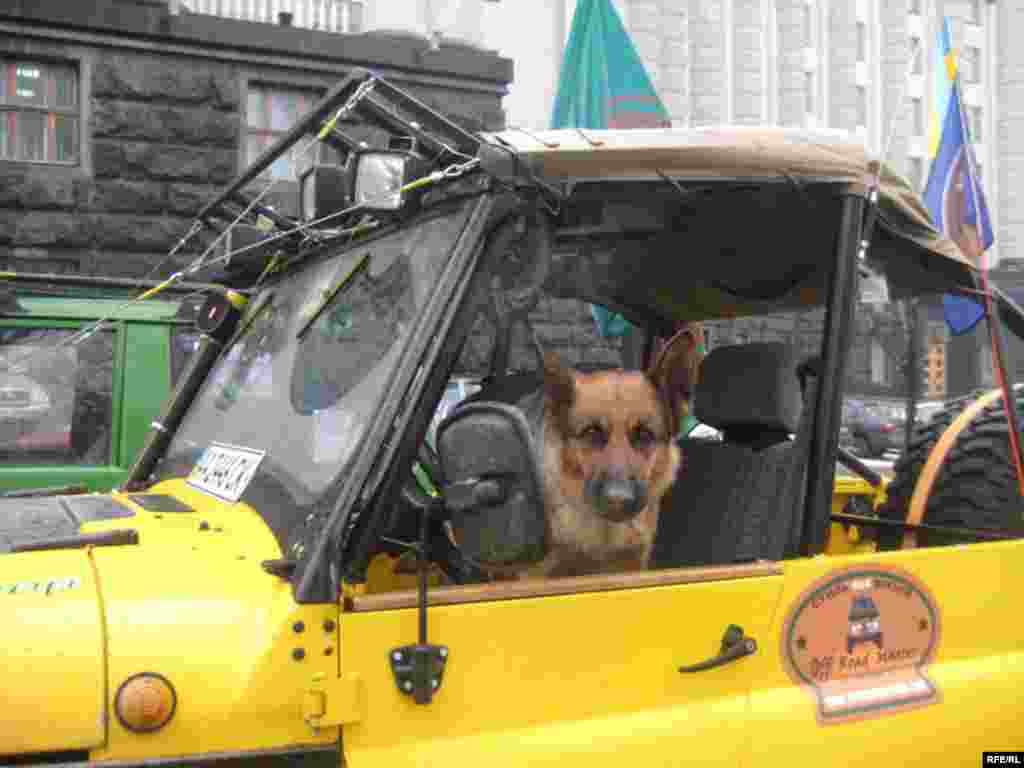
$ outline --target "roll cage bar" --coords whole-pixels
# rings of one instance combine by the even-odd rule
[[[219,236],[237,220],[255,226],[261,217],[280,232],[295,232],[296,238],[285,238],[285,245],[295,247],[301,228],[301,223],[260,202],[244,190],[278,159],[306,137],[326,143],[338,152],[343,162],[367,147],[365,143],[343,132],[340,127],[355,120],[384,134],[388,140],[411,137],[432,157],[435,167],[458,159],[475,158],[481,143],[480,139],[405,92],[367,70],[357,69],[336,86],[283,136],[272,144],[219,194],[198,213],[197,220],[208,230]]]
[[[481,159],[484,140],[455,124],[415,98],[366,70],[356,70],[336,86],[285,135],[278,140],[200,211],[197,218],[203,228],[219,237],[238,222],[258,226],[278,239],[284,251],[299,252],[308,225],[280,213],[244,190],[277,160],[303,139],[325,142],[339,153],[343,164],[369,147],[367,143],[341,130],[358,121],[387,141],[412,138],[427,155],[434,173],[446,164]],[[863,187],[852,185],[836,191],[842,202],[827,294],[825,322],[814,414],[815,422],[807,468],[807,487],[800,552],[806,556],[823,551],[831,522],[831,495],[837,457],[842,385],[847,361],[846,349],[852,334],[860,251],[871,240],[877,204]],[[332,549],[322,541],[295,583],[296,598],[302,602],[334,598],[328,592],[340,575],[328,579],[325,559]],[[341,533],[341,522],[351,534],[354,522],[345,518],[343,507],[356,500],[352,493],[343,493],[323,529],[327,538]],[[1024,338],[1024,311],[995,286],[992,293],[1014,331]],[[530,179],[512,147],[497,147],[509,156],[509,167],[523,172],[503,181],[533,181],[541,191],[549,188],[540,180]],[[414,417],[404,408],[392,428],[404,435]],[[358,220],[359,208],[353,205],[339,225]],[[298,563],[279,563],[281,575],[292,575]],[[480,221],[472,227],[480,237],[487,227]]]

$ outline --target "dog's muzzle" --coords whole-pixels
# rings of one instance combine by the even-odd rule
[[[602,517],[612,522],[624,522],[633,518],[645,507],[647,499],[647,488],[645,483],[626,475],[607,472],[590,477],[585,484],[585,493],[590,503]]]

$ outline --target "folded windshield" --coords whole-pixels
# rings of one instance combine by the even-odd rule
[[[467,218],[466,205],[453,209],[425,214],[420,221],[403,226],[401,230],[345,249],[342,253],[290,274],[252,299],[239,336],[211,371],[175,436],[156,474],[159,480],[189,476],[205,451],[207,464],[212,452],[237,450],[259,464],[239,495],[267,518],[283,546],[294,523],[311,508],[329,506],[335,482],[355,454],[365,430],[380,403],[413,326],[433,290]]]

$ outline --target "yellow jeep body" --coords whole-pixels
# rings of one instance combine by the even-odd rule
[[[383,560],[376,565],[384,579],[329,605],[297,605],[287,584],[260,569],[260,562],[280,555],[260,520],[244,505],[221,502],[176,481],[149,492],[173,495],[195,510],[174,515],[148,512],[122,493],[114,497],[134,512],[128,524],[139,532],[140,546],[25,553],[0,559],[0,581],[6,616],[2,744],[9,752],[82,751],[97,763],[331,750],[320,755],[351,766],[620,764],[624,754],[648,764],[772,764],[774,753],[837,764],[964,765],[977,762],[979,750],[1016,747],[1002,736],[1016,731],[1019,680],[1014,590],[1024,585],[1012,562],[1018,541],[882,554],[864,551],[786,562],[569,579],[550,583],[436,587],[430,591],[431,641],[449,647],[451,654],[442,688],[429,707],[420,707],[396,688],[387,654],[416,638],[416,591],[395,589]],[[903,574],[929,591],[938,645],[920,674],[935,686],[935,699],[890,716],[877,707],[836,724],[821,722],[814,689],[792,683],[781,647],[789,615],[811,585],[851,570],[856,574]],[[156,733],[132,733],[118,720],[114,701],[119,685],[140,672],[155,672],[172,682],[178,705],[171,723]],[[735,664],[688,676],[677,669],[715,654],[727,625],[738,624],[759,644],[758,652]],[[121,519],[88,524],[90,533],[126,525]],[[998,590],[964,588],[963,573]],[[836,498],[865,489],[849,483]],[[954,731],[957,739],[924,738]]]
[[[640,766],[717,765],[974,766],[985,750],[1021,749],[1024,635],[1019,618],[1024,540],[878,552],[868,531],[833,520],[855,498],[867,498],[872,511],[884,495],[859,479],[834,478],[839,406],[866,203],[877,202],[880,222],[869,253],[897,289],[968,287],[973,265],[932,223],[903,179],[870,163],[861,141],[782,128],[469,134],[371,73],[353,73],[213,203],[210,220],[232,221],[248,203],[240,191],[301,138],[332,139],[398,207],[366,215],[362,201],[319,231],[268,209],[256,211],[276,234],[253,271],[254,297],[234,329],[211,307],[209,336],[198,360],[213,366],[196,382],[197,361],[122,490],[109,494],[0,499],[0,667],[0,762],[24,766],[285,765],[399,768],[403,766]],[[739,548],[715,564],[546,579],[451,583],[433,572],[423,592],[396,551],[412,549],[415,533],[396,540],[392,531],[456,508],[451,482],[443,488],[443,508],[406,491],[430,421],[478,315],[499,316],[549,280],[564,296],[626,313],[662,337],[673,322],[766,314],[779,308],[828,306],[820,389],[812,411],[805,501],[778,505],[800,546],[769,557]],[[346,117],[388,133],[400,150],[367,153],[343,132]],[[752,504],[745,498],[698,508],[705,520],[742,519]],[[519,235],[561,250],[535,270]],[[494,493],[460,508],[468,515],[499,509],[506,499]],[[431,662],[413,685],[407,660],[418,653]],[[775,292],[734,291],[740,279],[769,284]],[[783,443],[801,431],[771,424]],[[736,199],[754,222],[736,223]],[[729,493],[740,473],[716,479]],[[498,463],[497,449],[477,453]]]

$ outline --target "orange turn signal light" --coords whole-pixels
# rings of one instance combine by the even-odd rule
[[[145,672],[128,677],[117,690],[114,704],[115,714],[124,727],[135,733],[147,733],[156,731],[165,726],[173,717],[176,707],[176,693],[170,682],[160,674]]]

